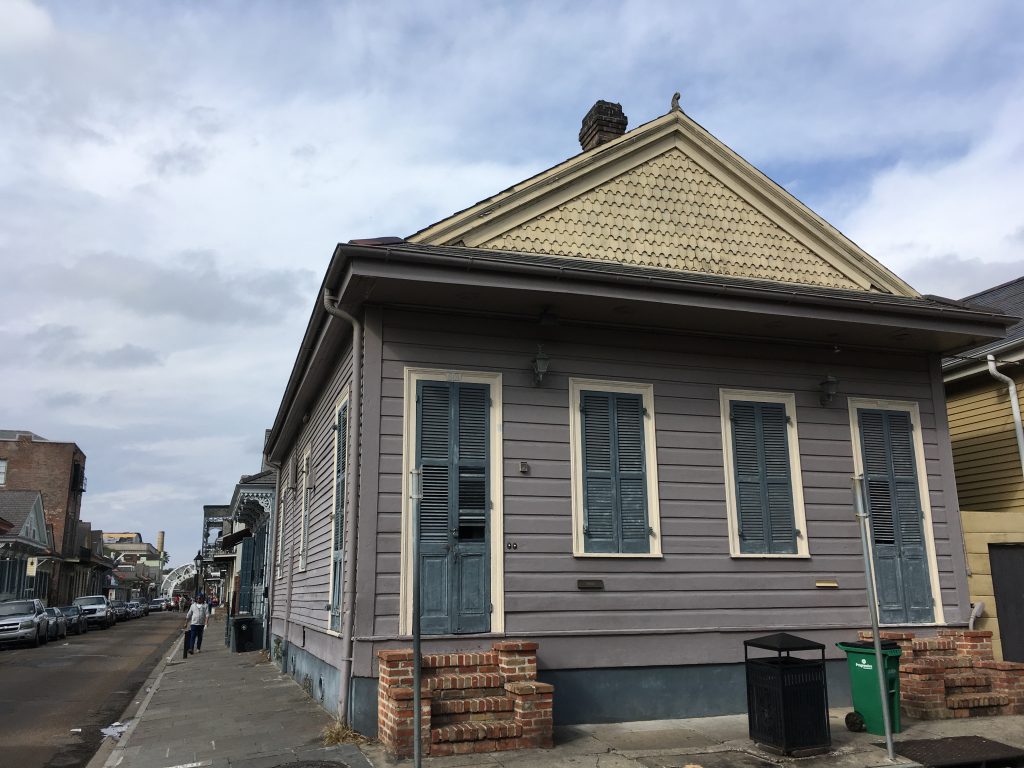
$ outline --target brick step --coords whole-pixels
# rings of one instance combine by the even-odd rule
[[[493,712],[511,712],[514,708],[514,700],[509,696],[483,696],[457,699],[437,700],[432,703],[432,713],[441,715],[462,714],[471,714]]]
[[[971,694],[986,693],[991,691],[991,683],[988,676],[981,674],[975,674],[966,673],[949,675],[944,678],[946,692],[960,694]]]
[[[989,693],[965,693],[963,694],[954,694],[946,697],[946,703],[948,708],[952,710],[975,709],[979,708],[1000,707],[1009,704],[1009,696]]]
[[[505,682],[504,677],[499,673],[493,672],[491,673],[453,673],[425,676],[422,683],[424,688],[431,691],[498,689],[502,689]],[[474,696],[480,696],[488,694],[474,694]]]
[[[522,725],[509,721],[489,720],[454,724],[431,729],[431,742],[435,744],[440,743],[452,743],[515,738],[522,736]]]
[[[497,673],[499,671],[497,654],[493,652],[466,653],[430,654],[422,656],[422,668],[425,674],[430,675]]]
[[[958,656],[925,656],[915,658],[907,664],[901,666],[901,671],[909,673],[919,673],[923,671],[932,672],[944,669],[967,669],[973,667],[973,661],[970,657]]]
[[[921,638],[912,640],[911,645],[915,655],[934,655],[943,656],[956,654],[957,648],[956,640],[945,638]]]
[[[507,720],[514,719],[514,701],[511,697],[503,696],[487,696],[459,699],[435,700],[432,704],[431,722],[434,727],[440,727],[458,723]]]

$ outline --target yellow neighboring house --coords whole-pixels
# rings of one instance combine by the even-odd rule
[[[996,659],[1024,662],[1024,431],[1021,424],[1021,386],[1024,381],[1024,320],[1009,328],[1005,339],[969,350],[944,362],[943,366],[953,457],[969,570],[969,588],[972,603],[984,602],[984,611],[974,624],[977,629],[992,629]],[[998,309],[1015,316],[1024,316],[1024,277],[965,298],[964,303]]]

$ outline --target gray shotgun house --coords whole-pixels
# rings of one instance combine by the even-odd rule
[[[873,559],[884,623],[895,628],[964,626],[970,607],[940,364],[943,354],[1001,337],[1011,318],[919,293],[693,121],[679,107],[629,132],[620,105],[599,101],[583,120],[580,154],[408,237],[347,242],[333,254],[267,443],[267,461],[281,469],[272,545],[271,640],[274,656],[322,703],[368,734],[377,730],[377,650],[409,647],[412,622],[411,579],[417,568],[423,588],[421,619],[428,654],[486,649],[496,640],[537,641],[539,678],[554,684],[556,723],[646,719],[744,711],[743,639],[786,630],[826,643],[853,639],[867,621],[865,580],[850,477],[864,474],[873,521]],[[413,491],[419,491],[420,530],[410,527]],[[419,562],[412,562],[413,536],[419,536]]]

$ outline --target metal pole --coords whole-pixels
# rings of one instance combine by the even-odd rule
[[[868,536],[867,522],[869,517],[865,501],[863,476],[854,476],[852,480],[855,512],[860,522],[860,531],[868,597],[868,607],[870,615],[878,681],[882,707],[885,740],[889,760],[894,761],[895,757],[892,728],[890,717],[889,697],[880,638],[876,595]]]
[[[422,675],[421,664],[422,658],[421,649],[420,603],[419,554],[419,508],[422,497],[422,468],[411,469],[410,485],[411,489],[412,574],[412,616],[413,662],[414,740],[414,768],[420,768],[422,759],[421,724],[421,683]]]

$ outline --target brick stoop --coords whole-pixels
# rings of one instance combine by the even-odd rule
[[[1001,715],[1024,714],[1024,664],[993,661],[991,631],[943,629],[934,637],[917,638],[910,632],[880,632],[880,639],[897,641],[903,653],[900,660],[901,710],[905,716],[926,720]],[[871,632],[860,632],[862,639],[871,639]]]
[[[431,654],[422,656],[421,721],[424,754],[430,756],[478,753],[552,746],[553,687],[536,681],[536,642],[497,642],[489,652]],[[411,650],[379,651],[378,715],[379,735],[389,755],[406,758],[413,753],[413,659]]]

